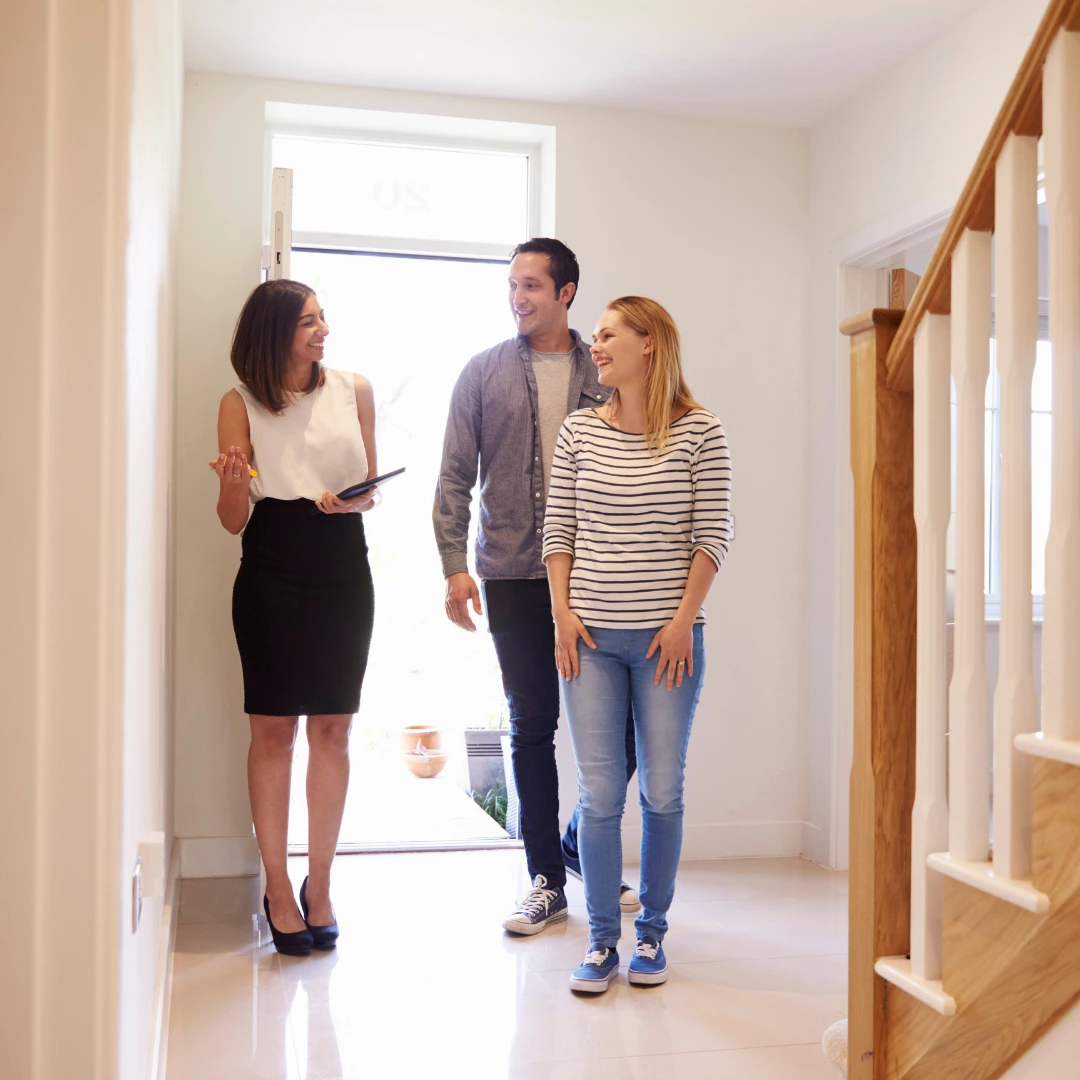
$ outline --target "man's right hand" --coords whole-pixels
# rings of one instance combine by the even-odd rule
[[[482,612],[479,587],[469,573],[455,573],[446,578],[446,591],[445,608],[447,616],[454,624],[467,631],[475,631],[476,627],[469,613],[470,600],[474,611],[479,616]]]

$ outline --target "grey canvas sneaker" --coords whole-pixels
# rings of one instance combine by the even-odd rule
[[[568,918],[568,907],[563,887],[549,888],[546,879],[543,875],[537,875],[533,881],[531,889],[516,908],[502,923],[504,929],[515,934],[532,935],[542,931],[551,923]]]

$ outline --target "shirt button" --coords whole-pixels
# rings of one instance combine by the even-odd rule
[[[540,461],[539,456],[535,456],[537,457],[534,457],[534,461]]]
[[[598,400],[602,400],[602,395],[598,394],[596,394],[596,399]]]
[[[535,530],[537,534],[541,534],[542,530],[539,528]]]
[[[540,498],[541,497],[541,493],[540,492],[536,492],[535,495],[536,498]]]

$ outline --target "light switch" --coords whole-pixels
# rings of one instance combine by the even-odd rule
[[[155,898],[164,896],[166,881],[165,852],[165,832],[158,831],[145,834],[139,845],[139,855],[142,867],[142,895],[147,898]]]
[[[142,858],[137,855],[132,878],[132,934],[137,933],[140,923],[142,907]]]

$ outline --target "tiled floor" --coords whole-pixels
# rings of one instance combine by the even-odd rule
[[[408,1080],[427,1077],[500,1080],[837,1080],[820,1049],[821,1034],[846,1011],[846,877],[801,860],[746,860],[683,864],[665,946],[670,966],[669,983],[657,988],[629,988],[624,975],[633,937],[631,919],[624,920],[623,975],[607,993],[593,998],[570,994],[566,980],[588,945],[581,884],[569,883],[571,920],[532,938],[510,938],[498,928],[502,916],[527,884],[520,851],[342,856],[335,866],[334,897],[343,932],[337,951],[304,958],[283,958],[257,939],[251,915],[258,900],[255,879],[190,880],[182,885],[169,1036],[167,1080]],[[291,860],[291,872],[297,885],[305,874],[304,860]]]

